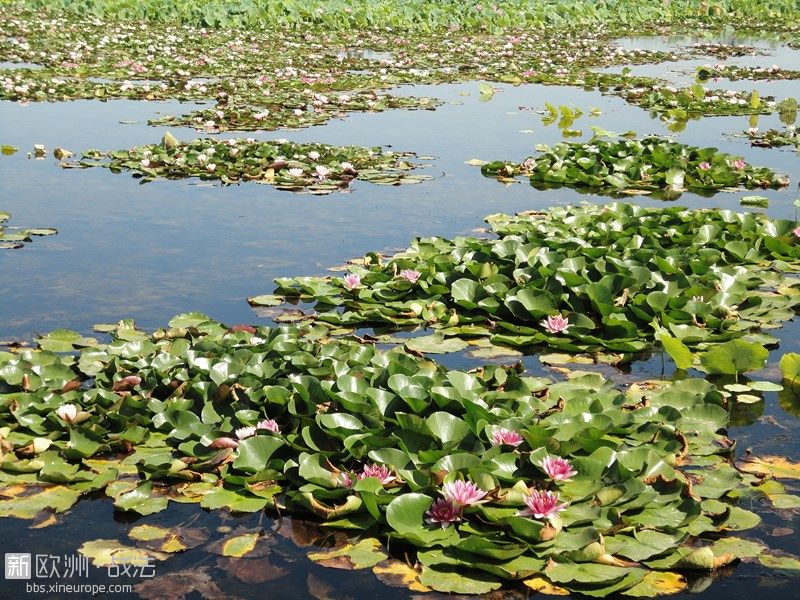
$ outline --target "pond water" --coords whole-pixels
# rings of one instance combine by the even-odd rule
[[[188,108],[173,102],[93,101],[19,104],[0,102],[0,142],[22,148],[16,155],[0,157],[1,208],[11,213],[16,225],[58,228],[58,236],[39,238],[19,251],[0,251],[3,280],[0,307],[0,339],[29,339],[37,333],[63,327],[89,333],[91,325],[132,317],[146,330],[160,326],[177,313],[198,310],[226,323],[261,322],[244,297],[272,291],[273,277],[325,273],[325,269],[368,251],[404,248],[414,236],[467,234],[483,226],[483,216],[578,202],[606,203],[608,198],[567,189],[540,191],[523,182],[503,187],[464,162],[470,159],[520,159],[533,152],[534,144],[559,142],[563,137],[556,125],[544,126],[538,113],[545,103],[573,105],[587,112],[571,126],[590,138],[592,124],[617,132],[633,130],[640,134],[670,134],[662,122],[619,98],[569,87],[501,85],[490,101],[481,101],[477,81],[469,84],[403,87],[396,92],[441,98],[446,103],[435,111],[389,111],[378,114],[356,114],[310,129],[251,134],[260,140],[278,137],[335,144],[385,145],[434,157],[424,171],[435,178],[416,186],[383,187],[357,181],[350,192],[321,197],[283,192],[257,184],[222,187],[193,180],[141,183],[125,174],[115,175],[105,169],[62,170],[49,154],[56,146],[72,150],[121,148],[159,141],[166,129],[147,126],[147,119]],[[231,517],[173,504],[166,512],[134,522],[171,525],[190,522],[213,533],[221,527],[276,529],[269,556],[252,569],[269,573],[271,593],[280,598],[320,598],[411,597],[410,592],[378,584],[370,570],[349,572],[323,568],[303,558],[307,550],[290,542],[292,523],[256,515]],[[70,554],[86,539],[122,539],[134,520],[114,514],[109,499],[81,501],[56,528],[30,529],[27,522],[0,519],[0,538],[25,551]],[[730,436],[738,440],[738,450],[800,458],[800,407],[771,391],[760,402],[736,410]],[[713,146],[799,179],[798,158],[794,151],[752,148],[745,137],[735,137],[749,126],[748,117],[714,117],[691,122],[675,139],[698,146]],[[798,582],[784,573],[742,563],[694,580],[690,588],[708,599],[769,594],[776,598],[795,598]],[[227,598],[255,598],[264,595],[263,580],[249,583],[227,573],[223,562],[198,547],[159,564],[158,573],[204,568]],[[707,62],[800,68],[800,52],[763,42],[762,54],[723,61],[712,58],[634,67],[634,73],[663,76],[693,72],[694,66]],[[762,505],[750,507],[762,516],[763,523],[745,537],[764,539],[771,548],[799,554],[797,515]],[[659,355],[620,371],[607,366],[598,369],[622,382],[671,374]],[[744,191],[704,197],[686,192],[675,203],[691,207],[716,207],[740,210]],[[769,198],[768,215],[796,219],[794,182],[789,188],[757,192]],[[720,87],[758,90],[781,98],[798,93],[797,81],[757,82],[720,82]],[[672,49],[705,40],[635,39],[622,45],[656,50]],[[777,332],[783,353],[800,349],[800,326],[796,319]],[[324,542],[325,535],[300,523],[293,525],[296,540]],[[774,351],[761,378],[779,381]],[[47,159],[25,157],[34,143],[47,146]],[[552,374],[533,356],[524,360],[530,372]],[[461,367],[477,362],[448,354],[443,364]],[[0,588],[0,598],[21,598],[21,586]],[[761,129],[780,126],[777,116],[759,117]],[[630,200],[650,207],[663,202],[641,195]],[[196,138],[195,131],[171,130],[178,139]],[[601,117],[588,116],[589,106],[601,109]],[[93,581],[110,583],[102,570]],[[751,44],[752,40],[712,40]]]

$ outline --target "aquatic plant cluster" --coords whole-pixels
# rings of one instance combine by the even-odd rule
[[[126,151],[111,151],[104,153],[97,150],[86,151],[78,162],[61,162],[64,168],[103,166],[115,172],[128,170],[145,182],[159,178],[174,179],[193,177],[229,184],[250,181],[274,185],[277,189],[324,194],[348,187],[351,181],[357,179],[385,185],[398,185],[402,183],[418,183],[429,176],[408,174],[417,166],[407,161],[414,154],[385,150],[381,148],[337,147],[319,143],[301,144],[282,139],[266,142],[248,138],[233,138],[226,140],[198,139],[181,143],[168,132],[160,144],[136,147]]]
[[[766,334],[753,332],[793,318],[800,303],[798,280],[786,275],[800,269],[800,241],[794,221],[776,221],[758,214],[740,214],[725,210],[647,209],[624,204],[559,208],[517,216],[495,215],[487,219],[498,238],[415,239],[411,247],[385,261],[374,254],[364,267],[353,266],[351,279],[326,277],[277,278],[277,294],[317,303],[315,319],[339,326],[384,325],[395,327],[433,326],[446,335],[489,339],[493,344],[520,347],[543,346],[569,352],[613,352],[622,360],[631,360],[637,353],[651,349],[663,330],[698,351],[738,338],[771,345],[778,341]],[[414,281],[401,273],[415,272]]]
[[[664,138],[650,137],[641,139],[606,140],[595,138],[587,142],[560,143],[552,147],[540,144],[535,148],[541,153],[518,163],[495,161],[482,166],[483,173],[503,181],[521,175],[528,176],[533,186],[567,186],[614,194],[658,191],[676,196],[685,190],[702,191],[736,187],[757,188],[782,187],[788,185],[788,178],[763,167],[753,167],[740,157],[732,156],[717,149],[692,147]]]
[[[325,327],[227,327],[197,313],[175,316],[168,328],[145,335],[127,321],[116,325],[107,344],[62,329],[40,339],[40,348],[0,353],[0,475],[4,484],[0,515],[27,518],[68,510],[82,495],[100,492],[113,498],[116,509],[147,515],[165,509],[170,501],[198,503],[205,508],[249,512],[277,506],[315,514],[331,527],[355,529],[382,540],[418,548],[419,583],[445,591],[490,591],[511,579],[538,585],[541,578],[570,590],[602,596],[622,589],[635,596],[658,594],[657,577],[670,577],[678,591],[686,581],[672,569],[711,569],[740,558],[769,557],[765,546],[718,534],[746,530],[758,524],[759,516],[736,505],[737,497],[766,497],[758,477],[730,466],[733,443],[723,433],[729,419],[724,397],[707,381],[696,379],[620,391],[599,375],[575,373],[562,382],[522,376],[512,367],[493,366],[470,372],[447,369],[400,351],[383,352],[357,342],[327,338]],[[376,549],[370,567],[387,556]]]
[[[33,236],[47,236],[56,234],[58,230],[51,228],[30,228],[10,227],[4,224],[11,218],[11,214],[5,211],[0,211],[0,250],[7,249],[16,249],[24,247],[25,244],[31,242]]]

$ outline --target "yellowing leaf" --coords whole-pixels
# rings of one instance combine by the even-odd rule
[[[141,566],[152,564],[150,559],[165,560],[169,555],[156,551],[142,548],[128,547],[116,540],[99,539],[85,542],[78,549],[79,553],[89,558],[94,566],[99,567],[126,564]]]
[[[221,554],[224,556],[241,557],[247,554],[253,550],[260,535],[256,533],[249,533],[241,535],[234,536],[224,541],[222,545],[222,550]]]
[[[133,527],[127,535],[132,539],[140,541],[147,541],[164,538],[169,532],[166,528],[145,524]]]
[[[537,575],[524,580],[523,582],[526,586],[537,592],[548,595],[567,596],[570,594],[569,590],[555,585],[541,575]]]
[[[389,557],[381,549],[381,543],[376,539],[370,538],[362,540],[355,544],[348,544],[341,548],[323,552],[309,553],[308,558],[324,566],[348,570],[368,568],[373,566]]]
[[[394,559],[390,559],[374,566],[372,570],[378,579],[385,584],[395,587],[406,588],[412,591],[421,592],[428,592],[432,589],[420,583],[418,577],[418,573],[404,562]]]
[[[622,592],[623,594],[638,597],[649,597],[676,594],[686,589],[687,585],[686,579],[678,573],[652,571],[647,573],[641,581],[628,590]]]
[[[744,472],[762,476],[769,475],[777,478],[796,479],[800,479],[800,463],[794,463],[789,461],[786,457],[778,456],[764,456],[760,457],[754,457],[743,462],[738,465],[739,469]]]

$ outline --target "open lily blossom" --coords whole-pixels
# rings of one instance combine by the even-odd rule
[[[493,445],[500,445],[519,446],[524,440],[520,433],[505,428],[501,428],[494,431],[491,436],[491,441]]]
[[[77,417],[79,411],[77,406],[73,404],[65,404],[60,406],[56,409],[56,413],[58,417],[64,421],[69,424],[74,424]]]
[[[710,163],[709,163],[705,161],[701,162],[697,165],[700,170],[706,171],[711,169],[711,167]]]
[[[280,433],[279,427],[277,423],[274,419],[266,419],[261,421],[256,425],[256,429],[266,430],[275,433]]]
[[[746,162],[742,159],[734,159],[731,164],[734,169],[739,170],[743,170],[746,166]]]
[[[415,283],[420,278],[421,274],[419,271],[411,269],[405,269],[399,272],[399,277],[406,280],[411,283]]]
[[[550,316],[543,320],[541,322],[542,327],[548,332],[553,334],[566,333],[570,326],[567,318],[560,315],[556,315],[554,316]]]
[[[235,434],[238,439],[242,440],[256,435],[257,431],[256,427],[252,426],[246,426],[248,427],[243,427],[235,430]]]
[[[554,457],[548,456],[541,461],[540,465],[551,480],[558,481],[564,481],[569,479],[577,474],[577,471],[573,469],[569,461],[560,457]]]
[[[365,465],[362,470],[362,471],[358,476],[359,479],[364,479],[369,477],[373,477],[378,479],[382,485],[386,485],[394,481],[398,478],[393,475],[387,466],[383,465]]]
[[[793,233],[796,237],[800,238],[800,227],[798,227],[794,229]]]
[[[361,278],[359,274],[349,273],[343,277],[343,281],[344,287],[348,290],[352,290],[360,286],[361,282]]]
[[[221,437],[216,439],[208,445],[212,448],[221,449],[229,448],[233,449],[237,448],[239,444],[239,440],[229,437]]]
[[[326,178],[330,173],[330,169],[326,167],[318,164],[315,168],[315,173],[316,177],[322,180]]]
[[[556,516],[560,512],[566,509],[568,505],[567,503],[559,503],[559,493],[544,490],[542,491],[534,489],[524,499],[527,508],[518,513],[519,516],[531,516],[537,519],[550,519]]]
[[[432,504],[426,513],[425,521],[430,524],[439,525],[444,529],[454,523],[461,521],[461,507],[457,505],[447,498],[438,498]]]
[[[288,169],[288,173],[291,177],[296,178],[300,178],[304,176],[304,169],[295,167],[293,168]]]
[[[481,503],[487,492],[482,490],[470,481],[458,480],[443,485],[441,493],[446,499],[459,506],[468,506]]]

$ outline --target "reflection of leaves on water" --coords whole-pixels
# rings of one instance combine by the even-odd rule
[[[170,573],[141,583],[134,586],[134,590],[145,600],[161,600],[165,598],[172,600],[183,600],[191,594],[196,593],[204,600],[237,600],[234,596],[222,591],[209,574],[207,566]]]
[[[343,595],[329,583],[316,576],[313,574],[309,574],[307,580],[307,586],[309,595],[317,600],[352,600],[352,597]]]
[[[279,579],[285,576],[289,573],[288,569],[271,564],[268,558],[240,558],[220,557],[217,562],[217,566],[226,572],[229,576],[234,577],[246,583],[262,583]]]

